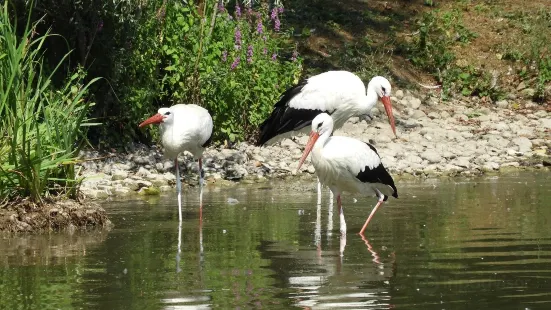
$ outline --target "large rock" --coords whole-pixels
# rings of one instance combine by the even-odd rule
[[[495,105],[499,108],[507,108],[509,106],[509,102],[506,100],[500,100],[495,103]]]
[[[523,153],[531,151],[532,147],[532,143],[528,138],[524,137],[518,137],[513,139],[513,143],[518,146],[518,150]]]
[[[402,99],[404,96],[403,90],[400,89],[395,92],[395,97],[398,99]]]
[[[437,152],[433,150],[427,150],[420,154],[422,159],[426,159],[429,163],[434,164],[440,163],[442,160],[442,156]]]
[[[421,101],[419,98],[410,98],[412,99],[408,100],[408,106],[413,109],[418,109],[420,106],[422,102]]]
[[[239,165],[235,165],[228,167],[226,170],[226,179],[231,180],[239,180],[243,178],[248,175],[248,174],[247,170],[243,167]]]
[[[497,148],[506,148],[509,143],[509,141],[508,140],[496,135],[489,135],[488,140],[488,145]]]
[[[128,176],[128,172],[126,171],[120,170],[116,170],[112,172],[112,177],[110,178],[114,181],[119,180],[123,180],[127,178]]]

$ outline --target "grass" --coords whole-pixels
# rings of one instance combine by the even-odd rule
[[[86,126],[93,125],[88,123],[87,116],[92,103],[84,99],[89,86],[98,79],[94,79],[83,85],[84,72],[79,71],[69,76],[63,85],[57,89],[52,85],[52,76],[60,69],[68,54],[49,72],[43,61],[43,44],[53,34],[47,33],[38,36],[35,30],[36,23],[32,24],[29,19],[19,37],[10,17],[7,1],[0,8],[0,191],[0,201],[12,200],[18,197],[28,197],[34,202],[40,205],[43,197],[52,194],[66,194],[70,197],[76,198],[79,182],[76,178],[75,165],[77,152],[82,144]]]

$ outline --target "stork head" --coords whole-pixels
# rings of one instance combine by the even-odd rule
[[[392,111],[392,107],[390,98],[391,92],[391,85],[389,81],[385,78],[381,76],[377,76],[372,78],[368,85],[368,90],[373,89],[383,104],[391,126],[393,132],[396,137],[395,120]]]
[[[146,126],[150,124],[169,124],[173,122],[174,118],[174,114],[171,108],[159,108],[158,113],[154,115],[142,122],[139,126],[140,128]]]
[[[297,170],[298,171],[309,154],[313,148],[320,136],[326,134],[330,135],[332,133],[334,124],[333,119],[329,114],[325,113],[321,113],[314,118],[312,122],[312,130],[310,134],[310,137],[308,141],[302,156],[298,165]]]

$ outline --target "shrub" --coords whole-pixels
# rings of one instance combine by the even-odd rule
[[[242,140],[250,136],[265,117],[269,115],[274,104],[285,89],[299,78],[301,71],[301,61],[289,39],[289,34],[282,31],[280,19],[283,9],[275,7],[269,9],[267,4],[244,8],[238,1],[234,7],[227,8],[214,1],[205,1],[202,9],[203,17],[194,6],[188,6],[175,2],[167,5],[161,52],[164,58],[163,62],[161,87],[165,102],[199,104],[207,108],[213,116],[216,139]]]
[[[43,195],[51,192],[66,193],[74,198],[79,182],[75,178],[74,162],[84,134],[83,126],[87,126],[86,119],[92,104],[83,99],[89,87],[96,79],[85,85],[82,83],[84,76],[83,71],[78,71],[65,80],[62,87],[57,90],[52,84],[52,77],[59,69],[64,62],[60,62],[50,73],[43,64],[43,46],[46,39],[52,35],[48,33],[36,35],[36,25],[27,20],[26,26],[21,37],[16,36],[16,30],[11,23],[6,2],[0,13],[0,173],[0,199],[11,198],[15,196],[28,196],[35,202],[40,203]]]

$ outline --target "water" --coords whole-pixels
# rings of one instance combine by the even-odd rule
[[[551,176],[547,171],[467,180],[399,182],[400,200],[392,200],[378,212],[368,228],[364,240],[357,234],[375,202],[375,198],[346,195],[343,199],[348,227],[347,239],[341,239],[336,204],[330,219],[328,192],[324,190],[322,206],[317,209],[315,191],[296,191],[297,186],[270,188],[266,185],[204,191],[203,222],[199,222],[198,192],[193,190],[185,195],[184,220],[181,231],[181,251],[178,255],[178,216],[175,196],[106,203],[105,207],[116,227],[108,232],[77,233],[73,235],[57,234],[0,239],[0,309],[164,309],[253,308],[276,309],[302,308],[327,309],[390,309],[551,309]],[[313,180],[308,188],[316,189]]]

